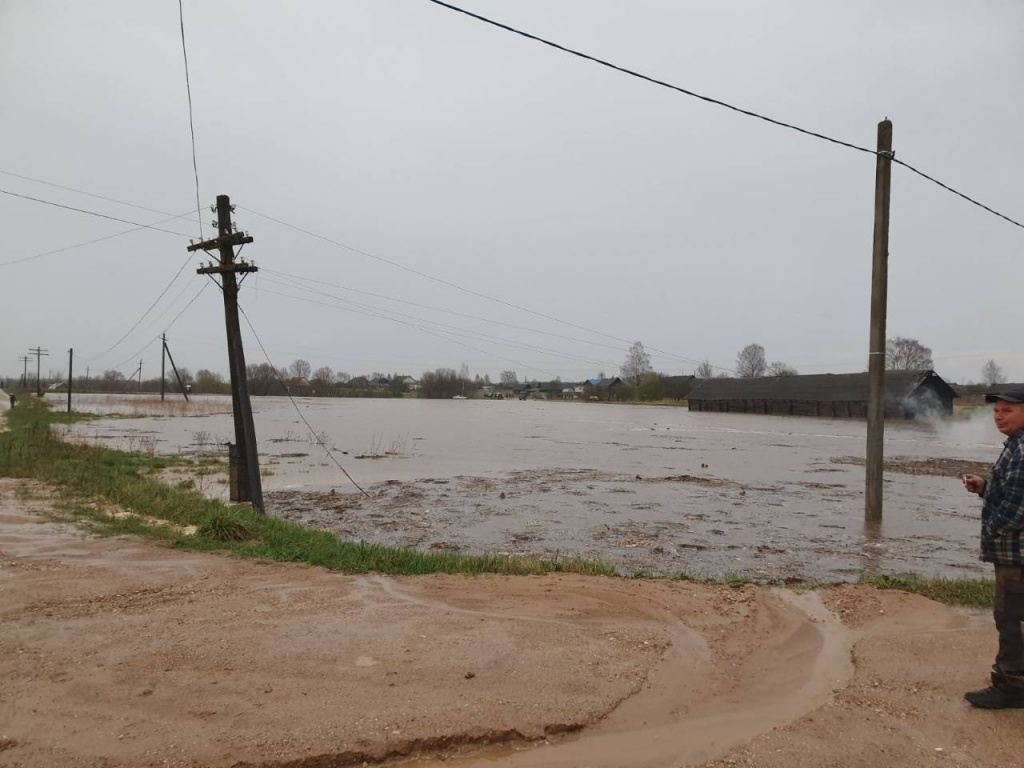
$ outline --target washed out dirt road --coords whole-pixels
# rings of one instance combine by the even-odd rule
[[[855,587],[799,593],[750,586],[738,589],[673,582],[577,577],[420,577],[344,576],[318,569],[174,551],[140,540],[99,538],[55,517],[46,487],[3,479],[0,492],[0,766],[269,766],[315,768],[389,762],[402,765],[640,767],[697,765],[818,766],[1007,766],[1024,754],[1024,713],[973,712],[959,699],[963,689],[981,683],[995,646],[989,618],[947,608],[914,596]]]

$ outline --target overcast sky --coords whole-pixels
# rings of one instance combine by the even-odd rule
[[[301,357],[352,374],[468,366],[479,374],[515,369],[521,378],[579,378],[617,370],[630,340],[643,340],[658,371],[690,373],[703,357],[727,369],[750,341],[805,373],[866,370],[874,174],[874,158],[730,112],[574,58],[420,0],[267,1],[187,0],[184,5],[204,234],[216,194],[231,195],[238,225],[256,238],[243,253],[263,269],[243,285],[241,300],[277,366]],[[469,9],[662,79],[853,143],[874,147],[878,120],[893,119],[896,156],[1018,219],[1023,218],[1024,2],[677,2],[581,0],[459,0]],[[0,188],[148,225],[196,206],[178,9],[176,0],[0,1]],[[1024,232],[896,166],[893,173],[888,334],[916,337],[933,349],[937,372],[953,382],[979,378],[985,360],[994,358],[1014,381],[1024,380],[1021,328]],[[194,216],[157,225],[176,232],[138,231],[0,269],[0,373],[20,374],[19,357],[38,344],[52,352],[42,368],[66,371],[66,350],[75,347],[77,368],[157,371],[160,345],[151,342],[203,288],[195,257],[139,327],[109,351],[174,277],[199,226]],[[130,230],[131,226],[0,194],[1,263]],[[167,331],[175,360],[191,369],[227,369],[221,298],[211,284]],[[573,327],[468,293],[280,225],[254,211],[476,292],[581,326]],[[17,178],[12,173],[135,203],[148,212]],[[309,283],[300,291],[281,272],[377,295]],[[265,360],[245,328],[248,362]]]

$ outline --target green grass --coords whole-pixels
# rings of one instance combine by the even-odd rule
[[[68,444],[55,437],[50,425],[60,419],[35,398],[27,398],[7,414],[9,431],[0,435],[0,476],[30,478],[58,485],[64,491],[66,508],[74,515],[91,521],[101,533],[140,535],[160,539],[180,549],[229,552],[241,556],[310,564],[350,573],[375,572],[393,574],[466,573],[535,574],[566,572],[611,576],[616,570],[607,564],[584,559],[536,560],[505,555],[471,556],[445,552],[432,553],[336,539],[335,535],[256,513],[246,507],[231,507],[196,493],[187,482],[169,485],[151,477],[156,472],[189,462],[171,458],[115,451],[101,447]],[[100,501],[110,503],[139,516],[111,518]],[[198,529],[194,536],[186,535],[181,529],[192,525]]]
[[[898,590],[918,594],[942,603],[983,608],[991,608],[994,604],[994,581],[979,579],[928,579],[912,575],[864,577],[857,583],[883,589]]]

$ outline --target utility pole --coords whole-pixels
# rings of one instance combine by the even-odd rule
[[[161,401],[165,401],[165,376],[166,354],[166,334],[162,334],[161,370],[161,380],[160,387]]]
[[[48,350],[44,350],[38,347],[29,350],[30,353],[35,355],[37,360],[37,378],[36,382],[37,386],[37,398],[42,396],[40,375],[41,371],[41,356],[49,356]]]
[[[87,366],[87,370],[85,382],[84,389],[83,391],[87,390],[89,385],[90,373],[91,369],[90,366]]]
[[[164,337],[164,341],[163,348],[167,358],[171,365],[179,385],[180,390],[186,402],[189,402],[188,392],[175,365],[172,355],[166,342],[166,337]]]
[[[234,416],[236,448],[238,456],[239,501],[251,501],[254,511],[263,512],[264,508],[255,432],[247,381],[245,360],[238,315],[238,282],[235,275],[256,272],[258,267],[243,261],[235,262],[234,246],[253,242],[253,238],[243,232],[235,232],[231,219],[232,208],[228,195],[218,195],[216,203],[218,238],[189,246],[187,251],[218,249],[220,256],[219,264],[206,266],[196,271],[200,274],[219,274],[224,301],[228,352]]]
[[[871,295],[869,350],[865,505],[865,522],[877,524],[883,519],[883,473],[885,398],[884,394],[887,299],[887,279],[892,153],[892,122],[886,119],[878,124],[877,141]]]
[[[18,358],[20,362],[23,362],[23,375],[21,379],[21,387],[27,387],[27,365],[30,359],[30,356],[22,356]]]
[[[70,415],[72,411],[72,398],[73,376],[73,347],[69,351],[69,355],[67,395],[67,411]]]
[[[143,365],[143,361],[140,359],[138,372],[139,376],[139,392],[142,393],[143,384],[142,371]]]

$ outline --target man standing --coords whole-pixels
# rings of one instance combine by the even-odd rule
[[[994,617],[999,639],[999,649],[992,671],[990,688],[967,693],[964,698],[974,706],[989,709],[1024,708],[1024,562],[1021,555],[1021,535],[1024,528],[1024,390],[1010,390],[1003,393],[986,393],[986,402],[994,404],[995,426],[1007,437],[1002,451],[992,470],[992,477],[987,481],[975,475],[963,476],[965,489],[984,498],[981,539],[981,560],[995,564],[995,600]]]

